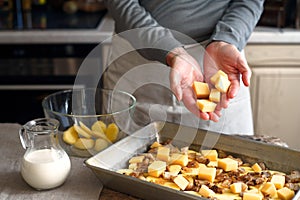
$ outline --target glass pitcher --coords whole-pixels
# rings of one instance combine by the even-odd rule
[[[69,156],[67,154],[59,144],[58,137],[58,131],[59,123],[57,120],[48,118],[40,118],[27,122],[19,131],[20,138],[22,145],[26,151],[23,157],[21,165],[21,174],[24,180],[32,187],[38,190],[42,190],[54,188],[59,186],[64,183],[69,173],[71,168],[71,164]]]

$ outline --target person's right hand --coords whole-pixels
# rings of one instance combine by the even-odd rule
[[[183,101],[186,108],[198,117],[204,120],[209,120],[218,121],[218,116],[213,113],[205,113],[200,111],[196,103],[197,99],[193,90],[192,85],[194,81],[199,81],[203,82],[204,80],[198,62],[182,48],[176,48],[170,52],[167,56],[167,64],[172,68],[170,74],[170,86],[172,91],[176,97],[178,101]]]

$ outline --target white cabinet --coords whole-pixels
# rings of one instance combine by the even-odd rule
[[[260,134],[276,136],[288,143],[290,147],[300,150],[300,46],[296,45],[250,45],[245,48],[245,53],[249,64],[252,69],[251,92],[254,123],[254,129],[256,134]]]

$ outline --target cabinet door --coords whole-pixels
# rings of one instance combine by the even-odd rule
[[[288,143],[290,147],[295,148],[300,150],[300,66],[286,67],[262,66],[264,67],[252,67],[253,76],[252,77],[251,92],[255,134],[276,136]]]

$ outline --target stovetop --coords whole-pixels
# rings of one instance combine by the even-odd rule
[[[61,10],[57,9],[52,9],[51,7],[44,9],[33,9],[30,11],[0,11],[0,30],[27,30],[66,29],[95,29],[100,23],[102,19],[106,13],[106,10],[103,10],[95,12],[90,12],[78,11],[73,14],[68,14]]]

